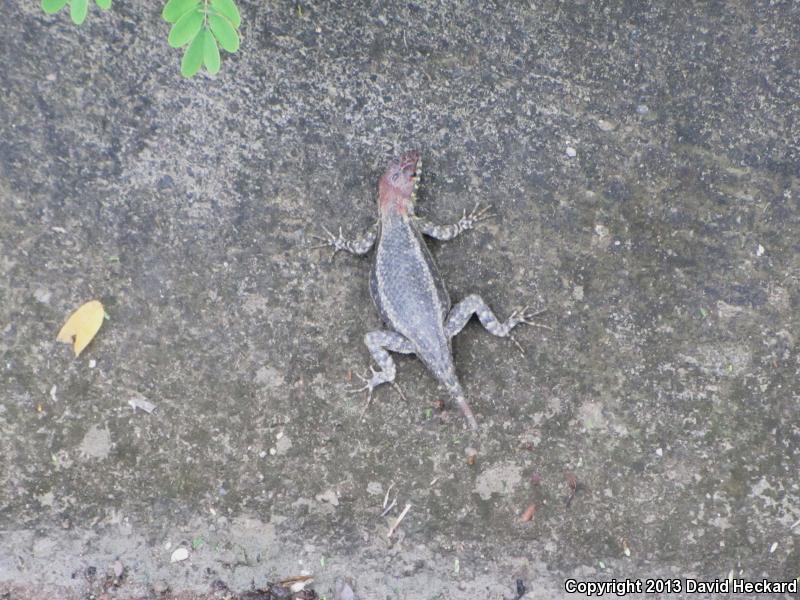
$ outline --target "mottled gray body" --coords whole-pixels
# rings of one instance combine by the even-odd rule
[[[412,344],[414,353],[422,360],[438,380],[450,388],[457,384],[452,358],[450,338],[445,333],[444,323],[450,308],[450,299],[443,280],[435,263],[413,219],[395,214],[394,218],[382,220],[370,281],[371,296],[385,324],[392,330],[399,333]]]
[[[503,323],[499,322],[491,310],[479,296],[471,294],[452,308],[445,284],[423,238],[423,234],[442,240],[449,240],[474,227],[477,222],[490,216],[477,206],[468,216],[466,212],[456,224],[439,226],[414,215],[415,190],[420,171],[418,152],[409,152],[392,162],[379,183],[379,199],[380,221],[358,239],[348,240],[343,237],[340,229],[338,237],[327,231],[322,245],[356,254],[365,254],[378,240],[370,281],[370,293],[387,329],[366,333],[364,340],[380,370],[371,369],[371,377],[360,377],[366,384],[356,391],[367,390],[370,398],[374,387],[394,381],[396,369],[388,351],[417,355],[437,379],[445,386],[472,429],[477,429],[477,423],[465,398],[454,368],[451,341],[475,313],[487,330],[497,336],[506,337],[518,323],[527,323],[534,316],[525,309],[515,312]]]

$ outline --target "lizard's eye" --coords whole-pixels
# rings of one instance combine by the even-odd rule
[[[395,182],[397,181],[399,174],[400,173],[394,173],[392,177],[392,181]]]

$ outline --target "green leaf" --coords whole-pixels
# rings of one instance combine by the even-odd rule
[[[82,24],[86,17],[88,12],[88,0],[71,0],[71,10],[70,15],[73,22],[77,25]]]
[[[200,4],[200,0],[169,0],[162,11],[162,18],[170,23],[175,23],[189,11],[197,8]]]
[[[169,45],[175,48],[179,48],[195,39],[203,24],[204,17],[202,12],[198,11],[190,11],[183,15],[172,27],[168,37],[168,41]]]
[[[196,35],[184,54],[181,65],[181,72],[184,77],[191,77],[198,71],[203,61],[204,40],[206,32],[204,29],[200,34]]]
[[[228,52],[233,53],[237,51],[239,47],[239,36],[228,20],[217,15],[209,15],[209,22],[211,30],[221,46]]]
[[[111,6],[111,1],[113,0],[95,0],[95,1],[98,6],[99,7],[104,10],[108,10]]]
[[[238,9],[233,0],[211,0],[211,7],[220,14],[229,19],[234,28],[238,28],[241,23],[241,17]]]
[[[220,55],[216,40],[209,30],[205,29],[200,35],[202,35],[204,39],[203,54],[203,60],[207,70],[212,75],[217,73],[220,68]]]
[[[53,14],[57,12],[65,6],[68,0],[42,0],[41,6],[44,11],[49,14]]]

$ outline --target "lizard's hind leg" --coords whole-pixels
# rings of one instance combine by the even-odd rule
[[[507,337],[513,328],[522,323],[534,325],[531,319],[545,311],[532,312],[529,308],[514,311],[505,322],[500,322],[484,300],[478,294],[471,294],[455,305],[449,312],[445,325],[445,332],[448,337],[453,337],[461,331],[473,314],[477,315],[484,328],[494,335],[501,337]]]
[[[376,370],[370,365],[371,377],[358,376],[365,384],[361,387],[350,391],[357,393],[363,391],[368,391],[368,404],[371,399],[373,390],[378,386],[384,383],[394,383],[396,371],[395,363],[387,351],[408,354],[415,352],[412,343],[400,334],[393,331],[379,330],[367,333],[364,337],[364,342],[369,350],[372,357],[379,366],[381,370]]]

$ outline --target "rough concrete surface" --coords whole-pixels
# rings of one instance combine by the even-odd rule
[[[332,600],[336,579],[350,576],[360,599],[512,599],[521,578],[530,599],[563,597],[565,579],[603,580],[660,576],[794,580],[800,573],[800,468],[799,367],[800,239],[800,4],[791,1],[673,2],[241,2],[243,44],[215,76],[179,77],[180,52],[168,48],[159,3],[116,1],[109,13],[92,9],[84,26],[74,27],[65,12],[47,17],[35,1],[0,2],[0,592],[2,598],[186,598],[214,594],[216,580],[239,592],[308,572],[319,596]],[[398,380],[407,399],[381,388],[361,420],[365,397],[349,395],[346,388],[370,363],[361,336],[380,325],[367,291],[369,260],[307,249],[322,225],[355,234],[374,221],[376,180],[391,153],[412,147],[423,150],[426,172],[418,211],[440,222],[452,221],[478,200],[492,204],[499,218],[449,243],[431,243],[454,300],[477,291],[503,316],[524,303],[548,309],[540,327],[516,335],[526,354],[472,322],[454,342],[457,370],[482,427],[479,440],[464,430],[459,414],[437,408],[445,394],[412,357],[398,357]],[[79,359],[54,338],[69,312],[97,297],[110,317]],[[406,504],[412,505],[391,541],[386,533]],[[130,407],[136,397],[157,405],[152,415]],[[397,505],[381,518],[386,493]],[[169,562],[182,545],[190,558]]]

